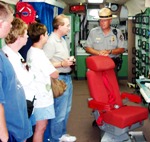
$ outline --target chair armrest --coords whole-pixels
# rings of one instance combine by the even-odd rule
[[[104,103],[95,101],[94,99],[90,98],[88,100],[88,107],[94,109],[101,111],[107,111],[112,109],[111,105]]]
[[[143,102],[142,101],[141,96],[139,96],[139,95],[126,92],[122,92],[121,95],[122,100],[123,99],[127,99],[132,102],[139,103]]]

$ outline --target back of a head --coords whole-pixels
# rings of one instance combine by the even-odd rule
[[[29,24],[28,30],[28,34],[33,44],[34,43],[35,43],[39,41],[40,40],[40,36],[45,34],[47,30],[46,26],[44,24],[36,22]]]
[[[13,21],[13,15],[14,11],[10,5],[0,1],[0,26],[1,24],[0,29],[0,38],[5,38],[8,34],[10,30],[11,26],[11,22]]]
[[[15,13],[14,12],[13,8],[8,4],[5,3],[0,1],[0,20],[3,20],[7,19],[10,15],[11,14]]]
[[[59,26],[63,26],[64,24],[64,19],[69,17],[65,16],[67,15],[61,14],[59,15],[58,15],[54,18],[53,23],[53,28],[57,30]]]
[[[22,19],[18,18],[14,18],[13,22],[12,20],[12,25],[11,29],[9,33],[5,39],[6,44],[11,44],[15,42],[19,36],[24,36],[25,32],[26,29],[27,31],[28,27],[27,25]]]

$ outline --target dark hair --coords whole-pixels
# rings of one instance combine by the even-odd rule
[[[35,43],[39,41],[40,40],[40,36],[42,35],[46,35],[45,34],[47,30],[46,26],[43,24],[37,22],[33,22],[35,23],[30,24],[28,28],[28,34],[33,44],[34,43]]]

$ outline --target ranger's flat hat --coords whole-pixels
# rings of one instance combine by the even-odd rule
[[[105,7],[105,8],[100,9],[98,13],[99,17],[99,19],[108,19],[117,18],[117,15],[112,15],[112,13],[110,9]]]

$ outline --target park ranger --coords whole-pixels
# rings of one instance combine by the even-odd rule
[[[86,42],[85,47],[86,52],[91,54],[92,55],[98,55],[107,56],[111,57],[114,61],[116,65],[117,66],[122,63],[122,61],[120,57],[120,53],[121,54],[125,51],[124,42],[124,38],[122,32],[118,29],[110,26],[112,21],[112,18],[116,18],[117,17],[116,15],[112,15],[112,13],[110,9],[105,7],[105,8],[100,9],[99,14],[99,26],[92,29],[89,34]]]

